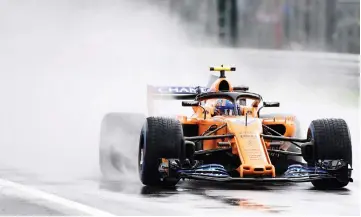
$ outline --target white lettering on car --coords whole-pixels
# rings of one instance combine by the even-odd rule
[[[196,94],[197,92],[197,88],[191,87],[173,87],[166,86],[162,87],[157,87],[157,91],[160,93],[192,93]],[[201,93],[207,92],[208,90],[208,88],[204,87],[200,87],[199,89]]]
[[[197,93],[196,88],[190,88],[189,92],[194,93],[196,93],[196,91]]]
[[[169,92],[179,92],[178,89],[178,87],[169,87]]]
[[[181,92],[185,92],[189,93],[190,92],[189,89],[188,89],[184,87],[183,87],[178,91]]]

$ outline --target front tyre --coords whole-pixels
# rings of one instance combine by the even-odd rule
[[[308,130],[307,137],[312,140],[314,145],[313,150],[313,162],[307,162],[311,165],[313,165],[319,160],[344,160],[348,164],[352,165],[352,149],[351,140],[350,136],[349,129],[346,122],[342,119],[320,119],[312,121],[310,125]],[[350,175],[347,168],[343,168],[335,174],[339,178],[335,179],[326,179],[311,181],[315,188],[320,189],[336,189],[344,187],[348,185],[349,181]]]
[[[142,184],[150,186],[173,186],[177,184],[180,178],[172,177],[162,180],[159,171],[159,166],[161,162],[160,158],[168,158],[183,159],[184,151],[184,143],[182,127],[179,121],[174,119],[161,117],[148,117],[145,122],[142,129],[139,142],[138,162],[139,174]]]

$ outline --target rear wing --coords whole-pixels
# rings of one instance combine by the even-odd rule
[[[150,115],[154,114],[154,108],[153,101],[156,100],[194,100],[198,94],[204,93],[208,92],[209,88],[205,87],[197,86],[199,87],[181,86],[157,86],[147,85],[147,99],[148,115]]]
[[[196,87],[182,86],[152,86],[148,85],[147,88],[148,97],[152,97],[154,99],[160,99],[181,100],[186,100],[193,99],[199,94],[207,92],[209,88],[205,87],[199,87],[201,86]]]
[[[204,93],[209,92],[210,88],[215,81],[220,78],[225,78],[224,74],[226,70],[227,71],[235,71],[235,67],[224,67],[222,64],[221,67],[210,67],[210,71],[218,71],[222,74],[219,77],[212,75],[209,77],[207,87],[197,86],[198,87],[184,86],[157,86],[147,85],[147,98],[148,114],[153,114],[153,101],[158,99],[159,100],[194,100],[197,95]]]

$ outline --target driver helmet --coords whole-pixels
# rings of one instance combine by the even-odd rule
[[[215,109],[217,114],[220,115],[235,115],[234,112],[234,105],[230,100],[224,99],[220,99],[216,101]]]

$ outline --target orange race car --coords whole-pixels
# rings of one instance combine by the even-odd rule
[[[145,185],[158,186],[172,186],[177,184],[180,179],[192,179],[225,182],[311,182],[318,189],[342,188],[352,181],[351,175],[352,167],[352,151],[350,135],[346,122],[341,119],[321,119],[312,121],[307,132],[307,139],[295,138],[297,127],[297,122],[294,116],[281,115],[275,116],[261,115],[261,109],[269,107],[279,107],[280,103],[263,101],[262,96],[248,91],[248,87],[243,86],[239,87],[232,86],[225,76],[225,72],[236,70],[232,67],[222,67],[211,67],[210,71],[218,71],[221,75],[208,87],[148,87],[149,98],[148,105],[150,110],[152,102],[155,98],[182,100],[182,106],[191,108],[194,114],[190,116],[178,116],[174,118],[159,116],[153,116],[142,119],[142,126],[138,125],[134,131],[141,134],[137,138],[139,144],[137,165],[141,182]],[[107,164],[117,164],[123,166],[133,159],[125,156],[109,160],[115,154],[110,154],[101,146],[100,164],[105,175]],[[128,114],[128,118],[133,117]]]

